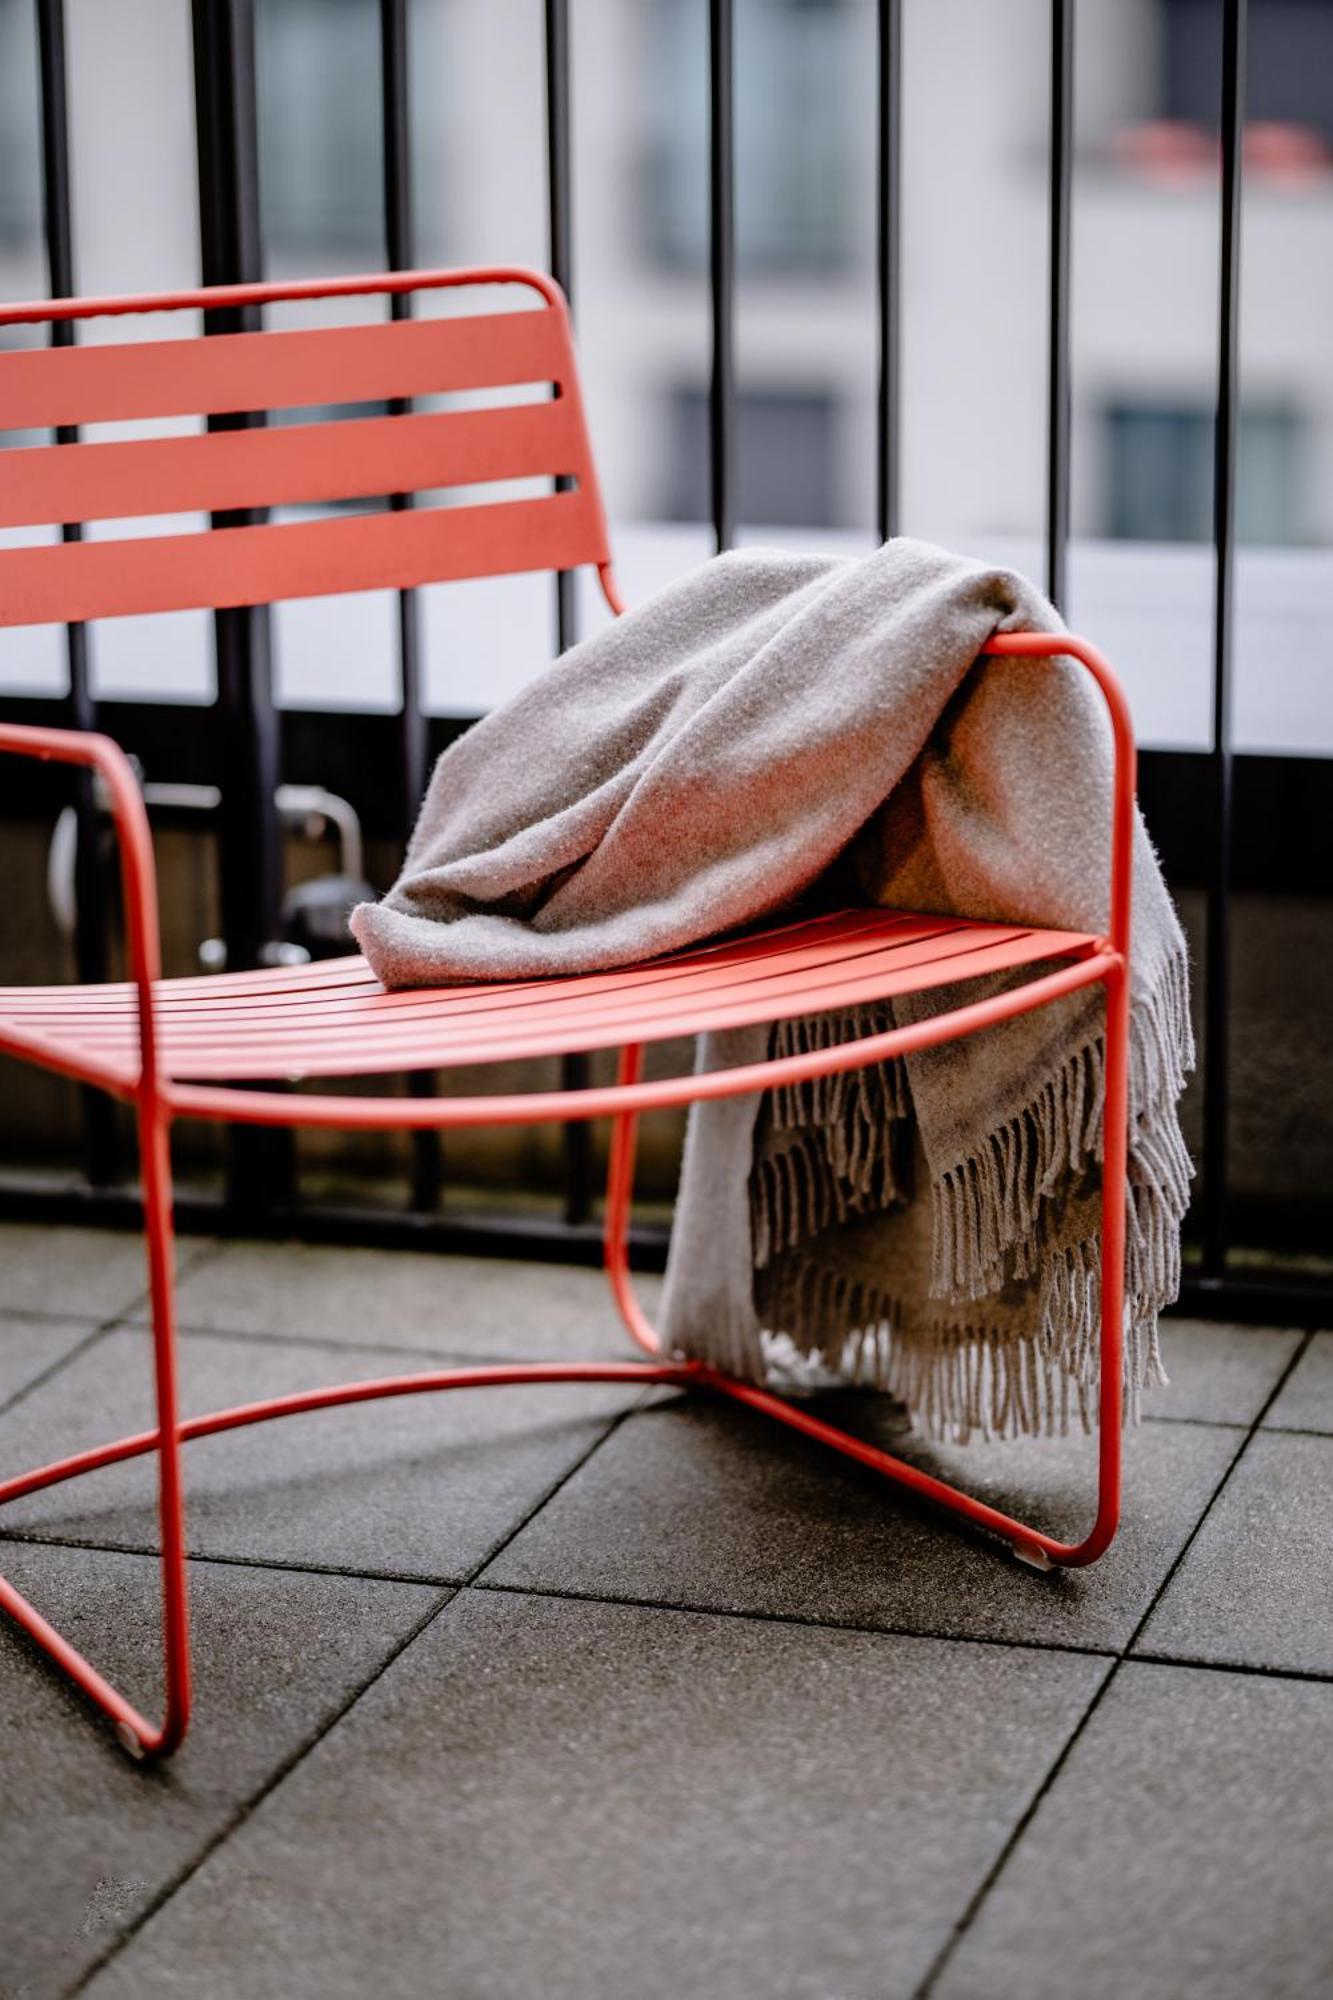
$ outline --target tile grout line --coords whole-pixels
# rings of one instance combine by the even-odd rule
[[[1263,1427],[1264,1419],[1302,1360],[1314,1336],[1313,1331],[1307,1331],[1300,1340],[1250,1424],[1245,1428],[1239,1444],[1185,1541],[1154,1594],[1123,1650],[1121,1659],[1127,1659],[1184,1562],[1242,1458]]]
[[[214,1339],[268,1347],[283,1346],[331,1353],[373,1354],[402,1359],[416,1359],[424,1365],[441,1362],[463,1366],[519,1365],[543,1359],[530,1353],[455,1348],[449,1347],[428,1348],[263,1329],[242,1329],[181,1323],[175,1329],[180,1340]],[[126,1331],[151,1338],[151,1327],[143,1320],[125,1319],[116,1322]],[[636,1358],[618,1353],[601,1356],[578,1355],[577,1360],[608,1361]]]
[[[912,1996],[912,2000],[929,2000],[949,1963],[976,1920],[1027,1831],[1113,1685],[1157,1607],[1179,1571],[1268,1412],[1314,1339],[1314,1330],[1306,1330],[1217,1480],[1212,1492],[1146,1608],[1026,1806]]]
[[[432,1372],[430,1364],[482,1368],[494,1365],[522,1365],[547,1358],[527,1351],[405,1345],[263,1328],[245,1328],[179,1320],[175,1329],[180,1340],[209,1339],[273,1349],[283,1347],[323,1352],[383,1356],[420,1361],[422,1373]],[[1142,1425],[1240,1431],[1246,1428],[1246,1420],[1222,1417],[1189,1417],[1163,1412],[1143,1415]],[[135,1316],[139,1302],[98,1325],[97,1331],[118,1331],[151,1337],[150,1322]],[[601,1355],[579,1355],[577,1359],[610,1362],[638,1357],[619,1350]],[[1270,1426],[1293,1434],[1332,1435],[1318,1427]],[[40,1316],[67,1323],[85,1316],[53,1314]],[[32,1313],[16,1312],[15,1317],[39,1316],[34,1308]],[[9,1405],[0,1405],[1,1416]],[[0,1306],[0,1319],[7,1311]],[[27,1395],[27,1386],[17,1394]]]
[[[1115,1660],[1115,1649],[1048,1640],[1024,1640],[1001,1635],[940,1632],[921,1628],[865,1624],[754,1608],[692,1603],[661,1598],[647,1599],[537,1585],[489,1581],[483,1577],[468,1586],[489,1593],[714,1618],[807,1631],[929,1641],[935,1643],[993,1647],[1002,1650],[1014,1650]]]
[[[0,1317],[17,1319],[36,1319],[51,1325],[83,1323],[89,1326],[89,1332],[64,1354],[0,1403],[0,1417],[6,1416],[32,1394],[60,1374],[65,1368],[84,1356],[106,1334],[121,1327],[149,1331],[147,1323],[135,1321],[133,1317],[147,1302],[149,1289],[145,1286],[112,1314],[102,1317],[87,1314],[50,1312],[40,1308],[0,1308]],[[222,1246],[205,1244],[186,1260],[185,1273],[191,1272],[199,1263],[208,1261],[209,1253],[218,1254]]]
[[[35,1321],[47,1326],[53,1326],[73,1324],[100,1325],[108,1323],[105,1316],[93,1313],[70,1310],[64,1311],[33,1305],[12,1306],[0,1304],[0,1322],[11,1321],[22,1323]],[[138,1300],[132,1302],[127,1310],[134,1311]]]
[[[1140,1651],[1133,1654],[1132,1665],[1147,1664],[1185,1671],[1195,1670],[1265,1679],[1302,1682],[1317,1685],[1333,1685],[1333,1672],[1290,1666],[1271,1666],[1260,1663]]]
[[[342,1578],[351,1581],[412,1585],[428,1589],[462,1589],[467,1579],[448,1575],[423,1575],[419,1573],[375,1568],[355,1568],[322,1562],[199,1550],[188,1551],[187,1562],[220,1567],[233,1567],[284,1574]],[[108,1554],[161,1562],[160,1550],[155,1545],[125,1541],[88,1541],[72,1535],[62,1535],[35,1528],[31,1529],[0,1529],[0,1547],[9,1546],[64,1549],[93,1555]]]
[[[284,1573],[340,1577],[352,1580],[408,1584],[428,1588],[466,1589],[507,1548],[566,1482],[580,1470],[620,1424],[645,1409],[646,1399],[642,1397],[606,1420],[607,1426],[537,1500],[516,1526],[488,1549],[473,1567],[459,1576],[434,1576],[411,1572],[203,1550],[187,1550],[187,1561]],[[115,1554],[160,1561],[160,1550],[154,1543],[107,1539],[94,1541],[41,1528],[7,1527],[0,1523],[0,1549],[5,1545],[61,1548],[95,1554]]]
[[[58,1377],[64,1369],[87,1354],[119,1322],[114,1318],[105,1322],[94,1324],[75,1344],[0,1403],[0,1418],[6,1417],[31,1395]]]
[[[484,1573],[555,1497],[590,1461],[630,1417],[641,1413],[646,1407],[645,1395],[641,1394],[624,1409],[615,1413],[589,1445],[540,1497],[517,1524],[496,1543],[472,1569],[461,1587],[465,1589],[473,1587]]]
[[[464,1577],[371,1568],[355,1568],[312,1561],[195,1550],[186,1559],[193,1564],[293,1575],[461,1592],[474,1589],[493,1594],[650,1611],[869,1637],[895,1638],[1116,1661],[1122,1657],[1113,1646],[1084,1644],[1070,1640],[1019,1638],[1002,1634],[863,1623],[835,1618],[663,1598],[644,1598],[541,1584],[486,1580],[483,1571],[493,1558],[487,1555],[481,1568]],[[1133,1659],[1138,1663],[1328,1684],[1333,1681],[1333,1672],[1162,1652],[1138,1652]],[[119,1555],[147,1561],[159,1561],[159,1552],[146,1544],[107,1541],[91,1542],[37,1530],[0,1531],[0,1546],[61,1549],[94,1555]]]
[[[542,1584],[486,1580],[483,1571],[493,1558],[486,1556],[482,1568],[465,1577],[339,1565],[196,1549],[187,1558],[193,1564],[240,1568],[282,1575],[311,1576],[457,1592],[474,1589],[493,1594],[650,1611],[869,1637],[895,1638],[1114,1661],[1121,1657],[1114,1646],[1084,1644],[1071,1640],[1020,1638],[1002,1634],[863,1623],[858,1621],[665,1598],[645,1598]],[[1161,1652],[1136,1652],[1134,1661],[1189,1670],[1194,1668],[1280,1679],[1296,1679],[1322,1684],[1333,1682],[1333,1672]],[[158,1561],[158,1551],[144,1543],[86,1541],[39,1530],[0,1532],[0,1546],[55,1548],[95,1555],[121,1555],[148,1561]]]
[[[252,1793],[242,1801],[193,1858],[153,1895],[128,1927],[109,1940],[106,1948],[65,1991],[65,2000],[85,1991],[90,1983],[199,1870],[211,1856],[244,1824],[268,1795],[320,1744],[400,1657],[448,1607],[458,1593],[452,1586],[421,1615],[346,1698],[268,1773]],[[149,1771],[142,1775],[152,1782]]]
[[[1242,1429],[1246,1427],[1244,1422],[1219,1418],[1207,1418],[1158,1415],[1142,1417],[1141,1422],[1144,1427],[1151,1426],[1155,1428],[1172,1426],[1211,1429]],[[1279,1431],[1311,1435],[1331,1435],[1330,1431],[1307,1426],[1269,1424],[1262,1427],[1266,1432]]]
[[[467,1587],[466,1583],[448,1587],[445,1593],[377,1665],[369,1677],[277,1767],[190,1862],[151,1899],[132,1924],[110,1941],[107,1948],[67,1990],[65,2000],[85,1991],[91,1980],[116,1958],[149,1921],[191,1880],[207,1860],[246,1823],[267,1797],[311,1755],[391,1667]],[[615,1414],[595,1439],[524,1515],[523,1519],[486,1554],[470,1574],[468,1583],[487,1566],[591,1457],[638,1405]]]

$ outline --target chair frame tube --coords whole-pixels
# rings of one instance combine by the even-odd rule
[[[95,769],[106,785],[119,842],[129,964],[136,995],[140,1058],[137,1075],[111,1076],[90,1068],[89,1080],[134,1104],[139,1141],[151,1311],[156,1420],[154,1428],[0,1481],[0,1504],[114,1463],[153,1453],[157,1460],[166,1693],[161,1721],[149,1720],[12,1585],[0,1577],[0,1607],[111,1723],[123,1747],[137,1758],[164,1758],[181,1743],[189,1723],[191,1682],[182,1446],[195,1438],[310,1411],[407,1394],[548,1382],[622,1382],[704,1390],[768,1416],[1006,1542],[1020,1559],[1042,1569],[1087,1566],[1106,1552],[1117,1530],[1121,1503],[1122,1345],[1128,1102],[1129,965],[1136,754],[1127,703],[1113,672],[1093,645],[1072,635],[997,634],[984,649],[995,658],[1075,658],[1093,675],[1109,708],[1114,745],[1109,924],[1094,954],[1016,990],[842,1047],[721,1072],[642,1082],[642,1046],[623,1049],[616,1085],[596,1090],[434,1100],[295,1095],[174,1083],[161,1069],[153,987],[160,974],[158,907],[151,838],[145,808],[128,759],[108,737],[89,733],[0,724],[0,751]],[[980,1030],[1094,982],[1106,989],[1106,1075],[1103,1134],[1099,1459],[1096,1516],[1082,1541],[1062,1542],[765,1390],[700,1362],[671,1359],[634,1292],[627,1249],[638,1116],[648,1109],[745,1092],[879,1061]],[[603,1258],[617,1307],[643,1361],[510,1364],[428,1371],[340,1384],[181,1419],[177,1376],[170,1127],[177,1116],[264,1125],[414,1128],[602,1117],[613,1118]]]

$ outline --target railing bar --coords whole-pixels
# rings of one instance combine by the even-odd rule
[[[1203,1272],[1208,1279],[1225,1276],[1229,1221],[1228,1152],[1230,1068],[1230,987],[1232,816],[1233,796],[1232,687],[1236,459],[1239,415],[1239,313],[1247,0],[1224,0],[1221,108],[1222,163],[1218,324],[1218,380],[1215,443],[1213,533],[1215,559],[1211,756],[1214,784],[1214,834],[1206,913],[1202,1211],[1203,1215]]]
[[[37,27],[40,76],[43,216],[50,291],[52,298],[71,297],[75,289],[64,0],[37,0]],[[73,802],[76,820],[75,879],[75,963],[79,983],[96,983],[107,979],[109,966],[104,887],[98,860],[99,822],[91,775],[81,770],[73,776]],[[102,1092],[86,1089],[80,1092],[85,1174],[92,1187],[107,1186],[117,1178],[118,1150],[115,1108]],[[87,626],[79,622],[66,627],[69,726],[85,731],[97,728],[96,706],[92,696]],[[73,322],[52,322],[49,335],[52,346],[67,347],[76,344]],[[78,428],[66,425],[55,429],[57,444],[77,443]],[[83,539],[81,523],[64,523],[61,539],[73,543]]]
[[[51,296],[70,297],[74,288],[64,0],[38,0],[37,17],[42,100],[42,151],[44,227]],[[96,727],[95,708],[91,697],[86,626],[68,626],[69,697],[72,726],[85,731]],[[58,347],[74,346],[75,324],[61,320],[50,324],[50,345]],[[78,442],[78,426],[60,425],[54,434],[59,445]],[[63,540],[81,541],[83,531],[80,523],[65,523]]]
[[[736,412],[734,355],[735,229],[734,62],[734,11],[732,0],[709,0],[709,101],[710,105],[709,230],[712,351],[709,409],[710,464],[713,524],[717,550],[730,549],[735,539]]]
[[[879,539],[884,542],[898,533],[900,512],[901,444],[899,419],[901,362],[901,175],[902,61],[901,0],[878,0],[877,183],[878,393],[877,410],[877,524]]]
[[[218,843],[222,927],[229,970],[258,967],[278,931],[283,856],[275,803],[280,767],[278,714],[273,700],[270,620],[265,606],[218,609],[214,615],[221,784]],[[257,282],[262,269],[255,55],[254,0],[191,0],[202,276],[204,285]],[[262,1219],[275,1201],[290,1201],[295,1152],[291,1142],[256,1150],[251,1133],[238,1129],[231,1133],[227,1200],[241,1218]],[[245,306],[205,312],[205,334],[258,330],[259,309]],[[213,527],[242,527],[264,518],[252,509],[211,515]],[[209,417],[209,429],[243,428],[263,421],[261,413]]]
[[[561,287],[573,313],[573,245],[570,46],[568,0],[545,0],[545,69],[549,262],[551,274]],[[561,571],[556,578],[557,647],[562,653],[578,638],[573,573]],[[568,490],[571,483],[567,477],[556,479],[556,491]]]
[[[280,856],[273,800],[278,780],[277,717],[272,698],[268,618],[262,609],[243,607],[216,613],[217,702],[222,729],[221,874],[223,926],[230,970],[258,965],[277,928]],[[255,84],[253,0],[193,0],[196,105],[200,195],[202,278],[206,284],[258,280],[261,262]],[[258,330],[258,311],[248,307],[207,312],[204,331],[214,333]],[[264,519],[260,510],[236,510],[212,516],[216,527],[248,526]],[[209,429],[243,428],[262,422],[262,412],[209,418]]]
[[[1061,610],[1067,609],[1067,568],[1070,510],[1070,416],[1071,412],[1070,291],[1074,66],[1074,0],[1050,0],[1049,259],[1047,410],[1046,525],[1046,590],[1051,602]]]
[[[549,260],[551,272],[573,310],[573,229],[571,120],[572,104],[569,15],[567,0],[545,0],[545,86]],[[567,1227],[585,1226],[592,1212],[593,1190],[592,1133],[584,1122],[569,1122],[561,1129],[566,1178],[564,1216]],[[560,570],[555,576],[557,648],[561,654],[578,640],[574,573]],[[580,1053],[561,1058],[561,1088],[571,1091],[586,1088],[591,1080],[589,1057]],[[556,491],[567,490],[570,482],[565,478],[556,480]]]
[[[415,257],[411,180],[410,115],[407,0],[380,0],[384,211],[387,267],[395,273],[413,268]],[[428,734],[422,703],[418,606],[414,591],[399,591],[400,714],[404,837],[409,837],[426,783]],[[410,319],[414,305],[411,292],[394,292],[388,301],[392,320]],[[410,398],[394,398],[387,404],[391,415],[406,415],[413,409]],[[412,505],[411,494],[390,495],[390,507],[401,512]]]
[[[407,0],[380,0],[381,104],[385,246],[388,270],[398,272],[413,268],[415,261],[411,176],[409,65]],[[421,672],[419,601],[414,590],[397,592],[400,694],[399,741],[402,840],[409,841],[427,782],[428,740]],[[412,1133],[409,1205],[414,1212],[429,1214],[438,1210],[443,1184],[442,1145],[438,1132],[422,1131]],[[414,297],[408,291],[390,294],[390,318],[399,321],[411,317]],[[427,1071],[411,1074],[407,1085],[412,1096],[429,1096],[436,1090],[434,1073]],[[405,416],[412,410],[411,398],[394,398],[386,405],[391,416]],[[411,508],[414,496],[404,492],[390,495],[390,509],[402,512]]]

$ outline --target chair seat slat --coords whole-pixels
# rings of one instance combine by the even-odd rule
[[[813,926],[798,924],[708,950],[690,952],[609,973],[385,994],[359,959],[345,962],[352,988],[344,1005],[331,1004],[327,989],[287,1006],[281,984],[258,993],[245,976],[214,978],[205,1010],[172,1004],[178,991],[198,981],[159,984],[161,1054],[167,1073],[179,1079],[230,1080],[388,1073],[597,1049],[839,1008],[1095,951],[1098,941],[1089,935],[884,911],[848,911]],[[0,994],[0,1040],[122,1073],[137,1051],[136,1023],[113,988],[70,988],[29,1012],[21,991]],[[307,991],[308,967],[287,982],[293,997]]]

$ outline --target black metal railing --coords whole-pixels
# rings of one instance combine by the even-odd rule
[[[1228,1224],[1228,1137],[1231,1061],[1231,895],[1234,767],[1232,724],[1236,454],[1239,401],[1240,236],[1247,0],[1226,0],[1224,11],[1221,108],[1222,162],[1218,324],[1218,368],[1213,520],[1215,561],[1212,664],[1213,864],[1208,881],[1205,966],[1204,1109],[1201,1194],[1204,1283],[1219,1286],[1226,1277]]]
[[[37,31],[42,109],[42,160],[45,242],[49,280],[53,296],[74,292],[67,79],[63,0],[37,0]],[[77,828],[75,890],[75,965],[80,982],[97,982],[107,977],[108,956],[102,889],[97,866],[98,819],[90,774],[80,772],[72,782]],[[114,1108],[103,1093],[85,1088],[81,1093],[86,1175],[92,1187],[111,1186],[118,1170]],[[89,668],[88,633],[83,623],[66,627],[67,717],[70,728],[89,730],[96,724]],[[51,327],[53,345],[71,346],[76,331],[74,322],[60,322]],[[56,434],[60,443],[78,442],[78,429],[63,425]],[[78,523],[61,527],[64,541],[78,541],[83,533]]]
[[[898,533],[900,452],[898,444],[901,331],[901,79],[902,59],[901,0],[878,0],[876,268],[878,310],[876,494],[879,540],[887,541]]]
[[[1213,533],[1212,728],[1204,883],[1207,915],[1204,972],[1203,1135],[1197,1218],[1201,1262],[1185,1293],[1193,1310],[1326,1315],[1331,1289],[1308,1278],[1293,1286],[1232,1269],[1229,1185],[1231,920],[1236,767],[1231,731],[1240,250],[1247,0],[1222,0],[1221,193]],[[222,786],[221,905],[228,964],[260,964],[278,933],[280,834],[274,803],[281,755],[265,610],[216,614],[218,759]],[[293,1203],[289,1159],[237,1157],[228,1198],[218,1209],[183,1204],[214,1227],[236,1223],[392,1241],[406,1232],[435,1242],[580,1257],[595,1251],[590,1131],[582,1123],[567,1130],[565,1221],[458,1221],[437,1213],[443,1169],[436,1135],[421,1135],[414,1158],[409,1214],[358,1218]],[[254,0],[192,0],[203,280],[216,283],[258,278],[261,269]],[[1050,0],[1044,577],[1054,603],[1066,602],[1070,531],[1071,291],[1075,0]],[[713,535],[719,551],[733,545],[737,524],[735,19],[733,0],[708,0],[709,154],[708,231],[711,361],[708,441]],[[902,0],[877,0],[876,407],[876,520],[881,538],[898,532],[901,443],[899,400],[902,310]],[[409,135],[410,11],[406,0],[380,0],[384,242],[387,265],[407,268],[415,259]],[[63,0],[38,0],[46,244],[52,292],[74,291]],[[544,0],[548,247],[551,272],[575,299],[570,22],[567,0]],[[397,626],[401,700],[392,726],[403,838],[426,780],[433,738],[424,704],[418,607],[411,592],[400,593]],[[107,966],[92,797],[79,793],[78,975],[96,979]],[[128,1212],[129,1198],[110,1189],[117,1163],[105,1106],[90,1092],[84,1106],[86,1175],[104,1213]],[[86,632],[77,625],[69,629],[67,721],[82,728],[94,723]],[[562,649],[576,638],[574,578],[555,578],[557,638]],[[0,1205],[50,1213],[50,1204],[9,1191]],[[570,1058],[564,1071],[570,1086],[586,1081],[587,1059]],[[643,1255],[661,1256],[661,1237],[642,1236]],[[327,745],[337,736],[336,718],[318,718]],[[67,323],[52,338],[74,337]]]

